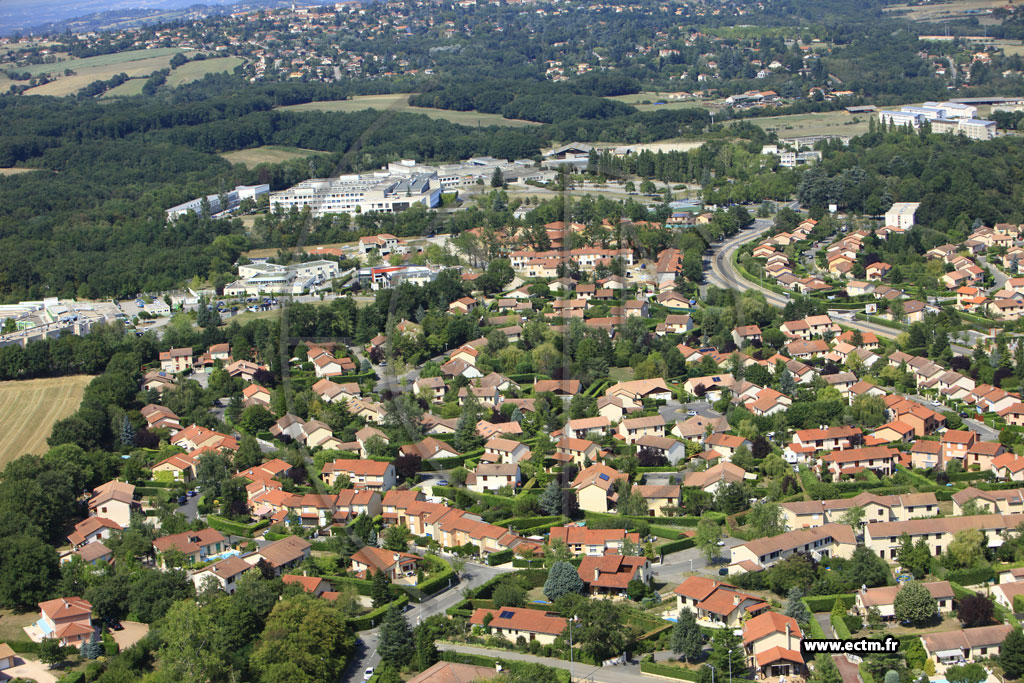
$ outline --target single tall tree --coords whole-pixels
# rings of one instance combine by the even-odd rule
[[[672,630],[671,637],[671,648],[675,654],[680,655],[688,662],[695,660],[700,656],[704,643],[704,635],[696,622],[696,617],[690,609],[683,608],[678,615],[678,619]]]
[[[999,662],[1007,678],[1017,679],[1024,675],[1024,631],[1019,627],[1015,627],[1007,636],[1000,648]]]
[[[388,662],[400,670],[417,654],[412,631],[400,607],[395,604],[388,609],[380,626],[380,637],[378,645],[378,652],[383,662]]]
[[[585,587],[583,581],[579,576],[577,568],[567,561],[558,561],[552,565],[544,585],[543,591],[548,600],[553,602],[561,596],[571,593],[582,593]]]
[[[900,621],[908,621],[915,624],[921,624],[931,619],[937,612],[937,605],[927,588],[922,584],[916,581],[909,581],[899,590],[894,600],[894,615]]]

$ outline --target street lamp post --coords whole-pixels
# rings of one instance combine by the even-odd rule
[[[570,655],[570,683],[574,682],[574,669],[573,646],[572,629],[573,623],[576,619],[575,615],[574,617],[569,620],[569,633]]]
[[[709,664],[708,665],[708,666],[711,671],[711,682],[714,683],[715,669],[715,667]]]
[[[731,647],[729,650],[729,683],[732,683],[732,660],[731,655],[733,650]]]

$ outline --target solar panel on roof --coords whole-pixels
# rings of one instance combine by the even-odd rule
[[[718,376],[716,376],[711,379],[715,382],[719,382],[720,381],[720,377]]]
[[[599,474],[599,479],[606,481],[609,480],[609,476],[607,474],[603,473]]]
[[[510,619],[514,616],[514,612],[507,610],[500,612],[499,617],[501,619]]]

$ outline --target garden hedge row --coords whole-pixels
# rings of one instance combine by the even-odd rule
[[[350,623],[355,631],[367,630],[375,627],[389,608],[393,606],[404,607],[409,601],[409,597],[404,595],[390,603],[372,611],[365,615],[350,620]]]
[[[640,667],[641,673],[645,673],[690,681],[697,681],[699,677],[697,671],[669,665],[653,662],[641,662]]]
[[[252,538],[256,532],[269,526],[270,520],[262,520],[253,524],[241,524],[216,515],[207,515],[207,522],[209,526],[225,534]]]
[[[835,595],[811,596],[804,597],[804,600],[811,612],[830,612],[835,604],[836,600],[841,600],[845,609],[851,609],[855,603],[855,594],[833,594]]]

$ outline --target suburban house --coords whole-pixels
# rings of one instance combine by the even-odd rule
[[[734,586],[701,576],[690,576],[674,589],[677,601],[677,614],[685,609],[694,613],[699,624],[703,626],[738,628],[745,619],[758,615],[767,610],[769,605],[759,597],[744,593]]]
[[[297,536],[289,536],[271,543],[242,559],[250,565],[255,565],[263,559],[274,571],[279,576],[283,570],[297,565],[309,557],[311,545],[308,541]]]
[[[124,527],[111,520],[101,517],[88,517],[75,525],[74,531],[67,537],[73,548],[78,548],[105,538],[110,538],[114,531],[122,531]]]
[[[766,611],[743,622],[743,644],[749,667],[756,671],[763,678],[796,675],[804,675],[805,667],[800,645],[802,634],[798,624],[793,618],[774,612]]]
[[[244,559],[238,556],[229,556],[192,574],[191,578],[195,586],[197,592],[201,591],[206,583],[212,579],[218,584],[219,588],[230,595],[234,593],[238,578],[245,572],[252,569],[252,565]]]
[[[188,531],[154,539],[153,544],[154,549],[160,556],[160,567],[167,569],[164,554],[170,551],[175,551],[183,554],[186,561],[195,564],[206,561],[210,556],[218,554],[230,548],[230,546],[222,533],[212,528],[208,528],[197,531]]]
[[[521,636],[530,642],[537,641],[543,644],[553,644],[556,638],[566,629],[567,623],[565,618],[539,610],[525,608],[503,607],[499,609],[477,608],[469,619],[472,626],[480,626],[486,631],[504,637],[513,643]]]
[[[173,373],[181,372],[192,368],[194,359],[193,350],[190,346],[185,348],[173,348],[168,351],[160,352],[159,357],[161,368],[164,372]]]
[[[735,483],[742,483],[747,473],[743,468],[728,462],[721,462],[703,471],[686,473],[683,486],[699,488],[709,493],[715,494],[720,486]]]
[[[571,462],[581,469],[586,466],[588,459],[592,464],[601,458],[601,447],[596,443],[586,439],[566,437],[559,438],[555,445],[555,453],[550,457],[561,462]]]
[[[863,491],[854,497],[816,501],[794,501],[779,504],[783,511],[788,529],[810,528],[829,523],[840,523],[845,512],[856,507],[864,511],[863,519],[865,523],[901,521],[918,517],[932,517],[938,513],[938,502],[934,492],[880,496]]]
[[[796,552],[810,553],[813,558],[823,558],[833,556],[849,559],[856,547],[857,541],[853,529],[849,526],[841,524],[825,524],[819,527],[790,531],[774,537],[757,539],[742,544],[731,549],[731,563],[728,569],[730,574],[742,573],[770,567]]]
[[[921,637],[926,655],[941,665],[952,665],[964,662],[973,662],[981,659],[998,658],[1000,646],[1012,629],[1010,624],[995,625],[963,629],[959,631],[950,631],[926,634]]]
[[[549,542],[560,540],[566,543],[573,555],[604,555],[614,553],[621,554],[622,544],[627,539],[636,544],[640,543],[640,533],[628,533],[623,529],[592,529],[576,526],[559,526],[550,528],[549,537]]]
[[[41,617],[35,624],[43,633],[44,637],[57,639],[64,646],[74,646],[80,648],[82,644],[91,640],[95,634],[95,630],[92,624],[92,604],[80,597],[63,597],[39,603]]]
[[[984,514],[982,515],[926,519],[913,519],[895,522],[869,523],[864,526],[864,545],[882,558],[895,563],[899,549],[901,536],[906,533],[915,544],[919,540],[925,540],[932,554],[939,556],[954,538],[955,533],[963,529],[978,529],[984,533],[987,545],[994,547],[1002,543],[1001,534],[1015,530],[1020,522],[1019,515]]]
[[[615,482],[619,480],[628,481],[628,475],[603,464],[596,463],[579,472],[572,483],[572,487],[577,493],[580,508],[587,511],[596,512],[607,512],[614,506],[618,499],[618,495],[615,490]]]
[[[134,501],[135,486],[121,481],[113,480],[94,488],[92,497],[88,501],[89,515],[110,519],[124,528],[129,527],[132,509],[141,509],[140,505]]]
[[[578,569],[578,574],[583,581],[589,594],[600,596],[623,597],[630,582],[636,580],[647,583],[651,580],[650,561],[645,557],[610,554],[603,556],[594,556],[590,555],[583,557]]]
[[[894,607],[895,598],[902,586],[898,585],[895,586],[884,586],[873,588],[861,588],[855,595],[855,608],[859,614],[866,616],[871,607],[877,608],[883,619],[891,619],[895,618]],[[938,613],[944,616],[953,612],[954,592],[948,581],[922,582],[922,584],[936,602]]]
[[[486,462],[497,462],[509,464],[516,464],[524,458],[530,457],[530,449],[523,443],[509,439],[499,437],[488,440],[484,446],[484,453],[481,457],[481,461]]]
[[[519,465],[514,463],[510,464],[500,463],[479,463],[474,469],[468,473],[465,483],[467,489],[479,493],[498,490],[504,487],[508,487],[513,490],[518,488],[522,479]]]
[[[653,415],[653,416],[634,418],[626,418],[621,421],[618,428],[618,436],[623,439],[626,443],[631,445],[635,443],[643,436],[664,436],[665,420],[661,415]]]
[[[345,459],[337,459],[332,462],[326,463],[321,474],[321,478],[327,486],[333,486],[338,476],[343,474],[347,475],[353,488],[363,488],[385,493],[397,483],[395,468],[393,464],[385,461]]]
[[[681,442],[670,437],[664,437],[647,435],[639,438],[636,442],[637,450],[638,454],[642,452],[649,452],[655,455],[665,457],[672,464],[677,464],[686,457],[685,445]]]
[[[330,593],[336,596],[332,591],[332,586],[328,581],[320,577],[292,574],[286,574],[282,575],[282,581],[286,586],[294,584],[301,586],[304,591],[316,597],[324,597],[325,593]]]
[[[351,570],[361,578],[368,578],[373,574],[384,572],[392,582],[404,577],[415,576],[417,563],[423,559],[419,556],[409,553],[392,551],[371,546],[364,546],[351,556]]]
[[[1006,515],[1019,514],[1024,513],[1024,489],[1009,489],[985,491],[970,486],[952,495],[953,505],[953,515],[963,515],[963,507],[972,501],[984,512]]]
[[[664,508],[678,508],[681,503],[681,493],[678,485],[635,485],[632,490],[632,494],[642,496],[648,504],[648,514],[653,517],[658,516],[664,516]]]

